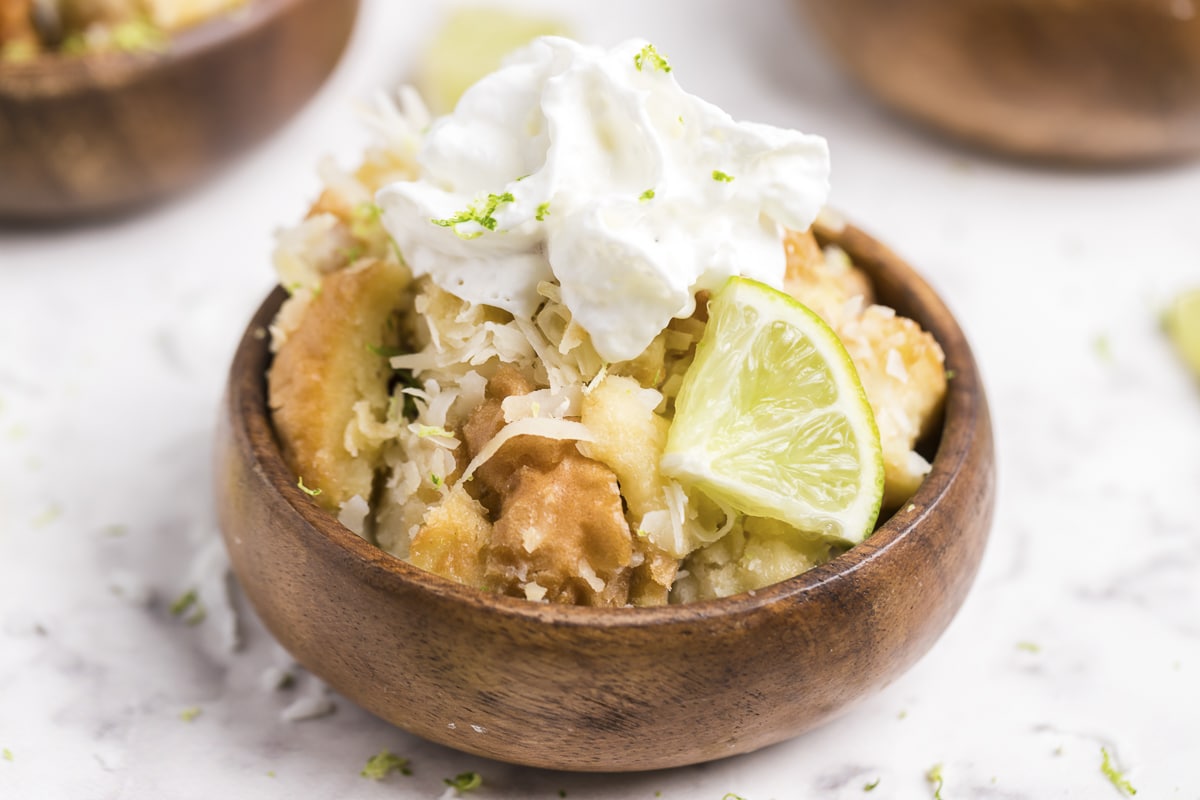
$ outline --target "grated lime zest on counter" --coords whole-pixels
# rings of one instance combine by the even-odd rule
[[[877,778],[872,782],[868,783],[863,786],[863,792],[870,792],[874,790],[880,784],[881,778]]]
[[[735,181],[734,177],[720,170],[713,170],[712,174],[712,178],[714,181],[727,183]]]
[[[941,764],[937,764],[930,768],[926,775],[927,780],[934,788],[934,796],[935,800],[943,800],[942,795],[942,791],[944,784],[944,779]]]
[[[447,778],[443,779],[444,784],[452,788],[458,792],[466,792],[474,790],[483,784],[482,777],[476,772],[464,772],[457,775],[453,778]]]
[[[655,196],[655,189],[646,189],[639,197],[639,201],[647,201],[652,200]]]
[[[1123,771],[1119,770],[1114,763],[1110,754],[1106,747],[1101,746],[1101,752],[1102,756],[1101,771],[1117,789],[1131,796],[1136,795],[1137,791],[1131,784],[1125,776]]]
[[[169,607],[170,614],[174,616],[181,616],[196,604],[198,599],[197,593],[195,589],[189,589],[175,599]]]
[[[366,778],[377,781],[382,781],[393,772],[399,772],[403,775],[407,776],[412,774],[408,759],[395,755],[385,748],[375,755],[369,758],[365,766],[360,772],[360,777]]]

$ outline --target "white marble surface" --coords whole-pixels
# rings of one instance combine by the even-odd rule
[[[767,751],[704,766],[632,776],[571,775],[515,768],[448,751],[399,732],[333,695],[334,714],[299,723],[280,720],[294,701],[322,703],[323,690],[303,674],[294,689],[263,690],[263,670],[288,662],[238,600],[240,648],[230,652],[231,624],[210,499],[210,442],[225,369],[242,326],[273,281],[267,261],[272,229],[299,216],[316,191],[314,164],[327,151],[349,164],[365,139],[352,114],[353,102],[406,75],[442,10],[436,5],[375,0],[367,5],[349,57],[318,99],[272,141],[199,190],[150,213],[100,226],[43,232],[0,231],[0,749],[0,799],[438,798],[444,777],[475,769],[485,777],[477,798],[653,798],[719,800],[729,791],[749,800],[859,797],[878,778],[872,798],[931,798],[928,768],[943,764],[945,798],[1101,798],[1121,796],[1100,772],[1102,745],[1111,750],[1142,798],[1200,798],[1200,386],[1186,374],[1158,331],[1157,313],[1174,291],[1200,283],[1200,166],[1097,174],[1037,168],[993,160],[928,137],[872,107],[827,66],[786,2],[677,2],[613,0],[562,9],[580,36],[602,43],[642,34],[670,56],[681,80],[739,116],[826,134],[834,152],[834,203],[917,264],[960,316],[975,347],[990,394],[998,441],[999,501],[993,535],[977,584],[946,636],[911,672],[828,727]],[[411,759],[414,774],[372,783],[357,774],[368,757],[384,747]],[[172,598],[197,585],[209,617],[191,627],[167,612]]]

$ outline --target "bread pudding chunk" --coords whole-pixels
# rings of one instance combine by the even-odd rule
[[[625,605],[628,601],[633,544],[615,473],[602,464],[580,454],[573,442],[536,436],[519,436],[505,442],[466,484],[496,518],[487,548],[485,585],[495,590],[539,600],[599,606]],[[513,366],[503,365],[488,383],[486,400],[469,417],[463,431],[469,454],[473,459],[504,426],[503,399],[532,392],[535,388]]]
[[[381,444],[355,435],[359,414],[382,420],[388,408],[391,370],[381,353],[400,345],[400,312],[409,274],[401,264],[376,259],[365,259],[328,275],[304,310],[299,326],[280,344],[268,375],[270,406],[286,460],[322,506],[335,511],[354,496],[369,501],[381,454]]]

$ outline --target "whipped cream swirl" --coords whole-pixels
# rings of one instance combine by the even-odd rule
[[[482,79],[464,94],[453,113],[433,123],[418,155],[420,179],[388,185],[377,196],[384,224],[415,274],[468,301],[496,306],[519,316],[531,316],[539,303],[538,282],[555,281],[561,286],[563,300],[602,358],[616,362],[637,357],[672,318],[691,315],[696,291],[719,289],[731,275],[744,275],[781,288],[784,275],[783,228],[806,230],[824,205],[828,192],[829,158],[825,139],[763,124],[736,121],[719,108],[681,90],[667,61],[644,41],[633,40],[607,50],[547,36],[514,53],[499,70]]]

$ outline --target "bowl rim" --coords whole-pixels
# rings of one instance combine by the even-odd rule
[[[497,614],[509,619],[559,627],[611,630],[711,623],[715,617],[745,617],[782,602],[797,602],[866,567],[911,536],[919,536],[922,521],[937,511],[938,504],[951,490],[972,449],[982,442],[980,423],[987,424],[982,385],[970,347],[956,319],[933,289],[899,256],[859,228],[837,221],[815,223],[814,230],[820,240],[837,244],[870,273],[889,270],[929,317],[920,324],[932,333],[946,354],[946,368],[953,376],[947,388],[941,434],[930,472],[909,500],[878,527],[870,537],[822,565],[768,587],[728,597],[665,606],[604,608],[540,603],[472,588],[412,565],[352,532],[299,488],[294,475],[284,461],[268,412],[266,371],[270,361],[268,328],[287,293],[278,285],[261,303],[238,345],[230,372],[229,415],[236,444],[252,459],[252,468],[310,528],[333,544],[342,561],[373,587],[392,593],[422,591],[471,613]]]
[[[246,0],[245,4],[200,21],[168,37],[168,44],[164,49],[133,52],[122,51],[91,53],[72,56],[50,53],[27,60],[0,64],[0,94],[15,97],[33,97],[66,93],[89,87],[112,88],[171,63],[181,62],[257,31],[289,10],[313,0]],[[355,6],[359,0],[334,0]]]

